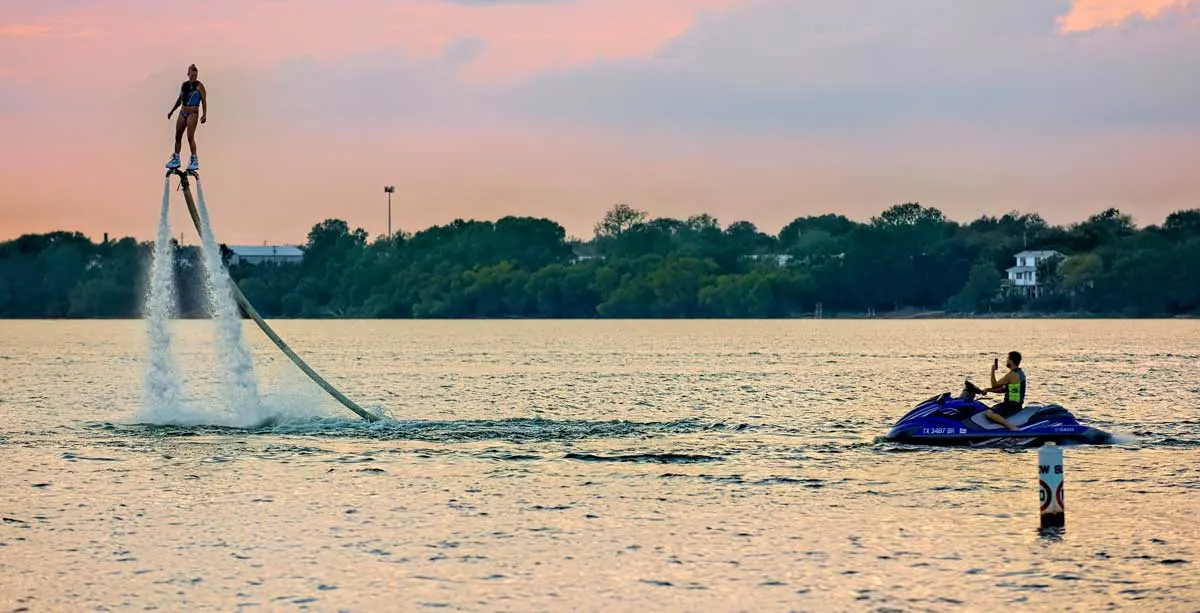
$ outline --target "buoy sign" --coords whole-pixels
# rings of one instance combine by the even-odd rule
[[[1041,527],[1060,527],[1065,525],[1065,508],[1063,502],[1063,489],[1064,473],[1062,457],[1062,449],[1053,443],[1048,443],[1038,450],[1039,504],[1041,519]]]

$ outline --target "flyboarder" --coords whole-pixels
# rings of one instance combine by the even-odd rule
[[[174,152],[165,167],[174,170],[180,167],[180,152],[182,144],[182,136],[186,128],[191,158],[186,170],[194,171],[199,169],[195,136],[197,124],[206,122],[207,108],[207,99],[205,87],[197,78],[198,72],[197,68],[193,63],[187,69],[188,79],[182,83],[179,95],[167,116],[169,120],[177,109],[183,107],[176,122]]]

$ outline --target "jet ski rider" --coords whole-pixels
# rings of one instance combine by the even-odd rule
[[[1013,431],[1019,429],[1006,418],[1014,415],[1022,410],[1026,392],[1026,375],[1020,367],[1022,356],[1018,351],[1010,351],[1006,361],[1006,366],[1010,371],[997,381],[998,360],[994,360],[991,371],[991,387],[982,391],[987,392],[999,392],[1004,394],[1004,400],[985,412],[985,416],[995,422],[1000,424]]]

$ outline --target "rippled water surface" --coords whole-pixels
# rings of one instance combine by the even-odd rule
[[[0,611],[165,610],[764,611],[1059,610],[1200,611],[1200,323],[1193,321],[1005,321],[462,321],[458,322],[278,321],[274,327],[310,364],[359,404],[392,415],[380,423],[364,424],[313,385],[248,322],[259,386],[275,418],[265,424],[240,424],[236,407],[223,407],[211,321],[176,322],[176,355],[188,399],[172,425],[136,424],[147,357],[146,329],[141,321],[0,322]],[[1067,529],[1059,534],[1038,534],[1035,450],[908,448],[876,440],[909,406],[939,391],[958,391],[966,375],[985,381],[991,359],[1013,348],[1025,353],[1031,401],[1058,401],[1086,422],[1118,435],[1118,444],[1066,448]]]

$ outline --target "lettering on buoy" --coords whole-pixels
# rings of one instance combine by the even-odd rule
[[[1063,527],[1065,523],[1065,508],[1063,494],[1063,485],[1064,477],[1062,449],[1053,442],[1049,442],[1038,449],[1038,466],[1040,505],[1040,524],[1042,528],[1055,527]]]

